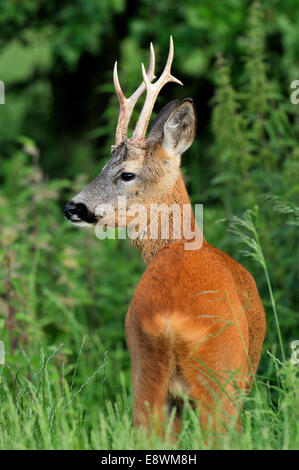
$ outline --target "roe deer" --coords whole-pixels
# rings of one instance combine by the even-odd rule
[[[145,261],[147,267],[136,289],[125,320],[126,337],[132,361],[132,376],[134,399],[134,425],[144,425],[150,430],[151,416],[155,416],[154,424],[163,434],[163,424],[170,410],[175,406],[173,432],[180,432],[181,411],[183,402],[181,395],[185,395],[193,406],[200,406],[200,424],[206,428],[211,420],[213,429],[222,429],[231,417],[237,420],[238,408],[234,394],[236,389],[249,390],[258,365],[265,332],[265,314],[253,277],[238,263],[226,254],[207,243],[203,236],[201,249],[185,250],[186,239],[183,234],[180,239],[162,237],[161,219],[158,219],[159,237],[154,239],[141,236],[133,241]],[[155,101],[162,87],[169,82],[181,83],[170,74],[173,57],[173,43],[170,37],[170,47],[167,62],[161,77],[153,83],[155,58],[152,44],[150,50],[151,59],[147,74],[142,63],[143,82],[129,99],[124,96],[119,83],[116,63],[114,69],[114,82],[120,107],[115,144],[112,148],[112,157],[99,175],[65,207],[65,216],[76,225],[112,225],[111,216],[97,208],[102,204],[108,204],[118,211],[118,198],[124,195],[126,199],[126,210],[132,204],[142,204],[149,210],[151,204],[176,204],[182,207],[190,202],[180,170],[181,154],[190,147],[195,137],[196,117],[192,99],[173,100],[165,106],[154,121],[146,139],[146,132]],[[131,139],[127,137],[128,125],[135,104],[145,90],[147,96]],[[195,219],[192,214],[192,226],[197,228]],[[129,217],[124,219],[123,224],[128,225]]]

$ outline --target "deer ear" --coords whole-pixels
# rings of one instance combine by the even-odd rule
[[[161,142],[163,137],[164,127],[165,123],[173,111],[179,106],[180,102],[179,100],[172,100],[171,102],[167,103],[159,113],[151,125],[149,132],[148,139],[149,140],[153,142]]]
[[[196,115],[192,99],[187,98],[171,113],[164,125],[163,139],[162,144],[163,148],[169,153],[175,156],[179,155],[186,151],[192,144],[195,137],[196,129]]]

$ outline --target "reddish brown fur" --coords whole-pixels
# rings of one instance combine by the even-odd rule
[[[178,242],[159,240],[138,240],[137,246],[148,265],[137,287],[126,318],[126,336],[131,355],[134,398],[134,420],[136,425],[143,424],[149,427],[149,410],[156,418],[158,429],[162,428],[165,415],[165,406],[181,391],[187,393],[193,404],[201,406],[201,422],[204,426],[211,415],[213,425],[219,429],[221,423],[227,422],[229,416],[237,416],[235,381],[241,390],[249,389],[258,365],[265,332],[265,319],[264,310],[253,278],[242,266],[227,255],[204,241],[201,250],[185,251],[183,239]],[[167,203],[176,202],[183,204],[189,200],[181,174],[168,197]],[[174,430],[179,433],[180,421],[179,415],[175,420]]]

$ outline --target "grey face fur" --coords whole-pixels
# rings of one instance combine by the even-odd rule
[[[148,149],[137,148],[130,145],[129,142],[125,142],[119,147],[112,151],[112,158],[104,167],[99,175],[72,200],[76,204],[81,203],[85,204],[89,212],[95,214],[97,221],[103,221],[103,223],[107,223],[105,215],[100,206],[105,205],[109,205],[116,209],[118,204],[118,198],[125,196],[130,204],[134,199],[134,203],[138,198],[138,190],[147,186],[150,180],[150,176],[148,173],[147,168],[144,162]],[[133,179],[128,181],[124,180],[122,175],[125,173],[134,175]]]
[[[103,209],[103,205],[110,205],[117,214],[119,197],[125,197],[127,206],[137,203],[147,205],[151,202],[159,203],[164,201],[166,195],[174,184],[179,174],[180,156],[192,143],[195,135],[195,124],[196,120],[192,100],[188,99],[180,103],[177,99],[171,102],[163,108],[153,123],[147,139],[141,146],[134,145],[128,140],[116,148],[112,148],[112,158],[104,167],[99,175],[72,200],[66,208],[66,215],[68,207],[84,207],[84,216],[74,209],[68,211],[67,217],[75,224],[80,226],[98,222],[109,226],[110,213]]]

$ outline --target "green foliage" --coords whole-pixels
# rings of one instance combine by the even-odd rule
[[[97,240],[93,232],[74,229],[62,216],[64,204],[90,180],[109,157],[118,109],[111,82],[111,69],[114,59],[120,58],[120,78],[128,95],[140,80],[140,60],[147,61],[146,47],[150,40],[156,43],[159,67],[166,57],[170,32],[174,35],[176,50],[174,69],[186,88],[169,87],[162,94],[157,109],[168,99],[194,96],[199,113],[199,140],[183,158],[183,169],[193,202],[204,202],[204,229],[207,240],[239,260],[254,275],[267,314],[267,334],[255,388],[244,400],[242,435],[230,427],[226,438],[221,437],[218,448],[263,449],[298,448],[298,366],[290,363],[289,342],[299,338],[296,292],[298,281],[298,147],[299,127],[298,110],[289,100],[289,81],[299,78],[298,54],[298,9],[295,1],[285,2],[266,0],[248,7],[247,2],[228,0],[222,3],[188,0],[179,4],[165,0],[155,3],[142,0],[133,12],[124,1],[55,2],[33,1],[3,2],[0,18],[1,35],[0,78],[6,81],[6,105],[0,107],[0,264],[0,338],[5,348],[5,365],[0,365],[0,448],[114,448],[171,448],[174,444],[155,437],[149,442],[141,430],[134,430],[132,424],[131,366],[124,335],[124,318],[133,293],[144,268],[138,253],[124,240]],[[187,409],[178,448],[208,448],[214,445],[203,435],[194,412]],[[65,95],[73,85],[73,93],[65,102]],[[1,343],[0,364],[4,361],[4,351]]]
[[[265,260],[271,272],[275,273],[272,280],[274,287],[275,297],[281,311],[281,321],[285,328],[286,337],[292,337],[292,330],[298,323],[298,312],[295,296],[295,280],[298,275],[298,268],[295,262],[298,258],[297,231],[294,221],[298,207],[298,185],[297,181],[298,167],[297,141],[298,137],[298,118],[295,107],[291,107],[278,90],[278,82],[269,77],[264,49],[263,18],[259,5],[254,4],[249,23],[249,29],[246,42],[248,46],[245,58],[242,84],[237,87],[232,85],[228,63],[220,57],[217,63],[217,78],[218,89],[215,94],[212,123],[215,139],[211,149],[211,157],[217,160],[221,168],[221,172],[217,171],[207,192],[208,197],[223,199],[226,219],[231,220],[233,215],[241,214],[247,208],[253,210],[257,204],[260,209],[258,229]],[[260,292],[265,295],[267,280],[254,263],[248,263],[249,270],[254,274]],[[221,241],[222,248],[232,252],[231,237],[228,233]],[[275,319],[268,314],[268,335],[273,348],[273,338],[269,332],[278,328],[271,322]],[[286,202],[279,209],[276,202],[282,199]],[[234,222],[242,220],[234,218]],[[265,304],[267,308],[267,298]]]
[[[29,30],[37,31],[42,30],[46,37],[51,38],[51,47],[54,55],[68,65],[76,64],[79,59],[82,52],[87,51],[91,53],[97,53],[99,46],[99,39],[107,30],[113,14],[122,11],[124,4],[123,0],[115,0],[108,2],[100,0],[92,0],[87,2],[83,0],[61,2],[56,0],[49,2],[44,1],[26,0],[18,5],[10,0],[3,0],[2,5],[2,10],[0,18],[1,38],[2,43],[6,43],[8,39],[13,39],[16,33],[20,34],[19,39],[28,40],[27,34]]]

